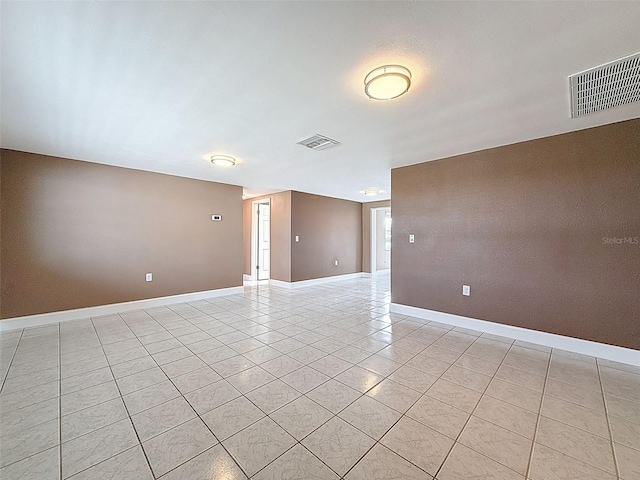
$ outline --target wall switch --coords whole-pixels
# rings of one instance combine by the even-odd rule
[[[336,265],[334,266],[338,266],[338,260],[335,260],[334,264]]]
[[[299,237],[297,234],[295,237],[295,242],[299,242]]]
[[[146,273],[145,278],[146,282],[151,282],[152,280],[152,273]]]
[[[468,285],[463,285],[463,287],[462,292],[464,296],[470,296],[470,286]]]
[[[413,244],[414,242],[415,244],[415,235],[413,234],[409,234],[409,243]]]
[[[212,217],[212,221],[222,221],[222,215],[218,214],[213,214]]]

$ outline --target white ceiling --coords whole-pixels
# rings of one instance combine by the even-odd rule
[[[361,201],[390,197],[390,168],[628,119],[640,117],[640,103],[570,120],[567,75],[640,51],[640,2],[469,2],[350,2],[226,2],[1,2],[1,147],[240,185],[251,195],[289,189]],[[411,69],[414,82],[408,94],[391,102],[370,101],[363,93],[363,78],[373,67],[397,62]],[[317,132],[341,141],[340,147],[314,152],[295,143]],[[207,158],[216,152],[236,156],[240,164],[228,170],[212,166]],[[358,192],[372,186],[386,191],[373,199]]]

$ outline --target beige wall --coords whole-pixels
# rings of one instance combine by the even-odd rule
[[[2,318],[6,318],[236,286],[242,285],[242,191],[240,187],[27,153],[2,150],[1,209]],[[215,213],[222,214],[223,222],[213,222],[210,216]],[[144,282],[147,271],[153,273],[153,282]]]
[[[640,118],[606,126],[535,140],[392,170],[393,237],[392,256],[392,300],[397,303],[626,347],[640,349],[640,247],[636,242],[640,237]],[[627,243],[608,243],[603,238],[628,238]],[[471,285],[471,297],[462,296],[462,284]],[[408,244],[408,234],[415,234],[415,244]]]
[[[369,273],[371,272],[370,262],[371,246],[371,209],[381,207],[391,207],[391,200],[386,200],[384,201],[380,201],[364,203],[362,205],[362,271]]]
[[[244,200],[243,213],[243,226],[244,273],[251,275],[251,248],[252,202],[268,198],[270,199],[270,235],[270,279],[291,282],[291,191],[286,191],[273,194]]]
[[[386,213],[390,210],[376,210],[376,271],[387,270],[390,268],[390,251],[385,249],[385,225]]]
[[[361,272],[362,268],[362,208],[360,203],[356,202],[293,191],[291,199],[291,237],[300,236],[300,242],[291,241],[291,281],[298,281]],[[338,267],[333,263],[338,259]]]

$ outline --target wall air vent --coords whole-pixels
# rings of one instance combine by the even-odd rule
[[[573,118],[631,103],[640,101],[640,52],[612,62],[569,76],[571,97],[571,117]]]
[[[313,150],[323,150],[338,145],[340,142],[324,136],[318,134],[298,142],[297,143]]]

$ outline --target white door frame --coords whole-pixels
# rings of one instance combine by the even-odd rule
[[[271,201],[270,197],[252,201],[252,208],[251,206],[252,214],[251,239],[251,271],[250,273],[251,281],[258,281],[257,269],[258,261],[257,251],[258,249],[257,241],[258,231],[258,216],[257,212],[259,204],[266,204],[271,205]],[[269,224],[269,230],[270,228],[270,222]]]
[[[377,273],[377,212],[383,210],[387,210],[391,211],[391,206],[385,206],[383,207],[375,207],[370,209],[370,216],[371,214],[370,223],[370,263],[371,277],[374,278]]]

